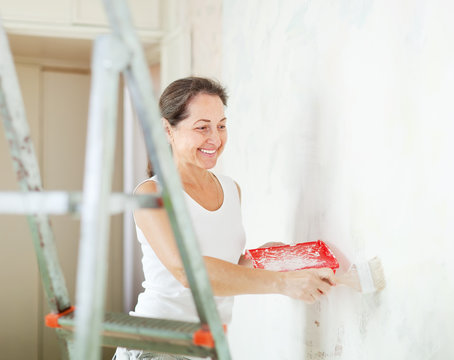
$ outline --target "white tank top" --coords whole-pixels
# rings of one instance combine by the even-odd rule
[[[226,176],[217,176],[224,192],[224,202],[217,211],[210,211],[201,206],[186,193],[184,194],[190,216],[192,220],[196,236],[203,256],[213,257],[237,264],[245,245],[245,234],[242,221],[238,190],[234,181]],[[142,262],[145,279],[143,283],[144,291],[139,296],[135,311],[129,314],[139,316],[197,322],[199,321],[190,289],[184,287],[167,269],[158,258],[149,244],[140,228],[136,225],[137,236],[142,248],[143,255]],[[224,297],[214,296],[221,319],[224,324],[230,324],[233,304],[233,297]],[[153,180],[157,181],[155,177],[144,181]]]

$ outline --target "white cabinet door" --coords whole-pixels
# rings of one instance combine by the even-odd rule
[[[100,33],[107,31],[107,19],[102,0],[0,0],[0,15],[7,29],[19,34],[40,35],[55,37],[72,37],[93,38]],[[164,13],[163,8],[165,3],[160,0],[129,0],[128,4],[132,15],[134,25],[136,29],[146,33],[159,33],[162,27]]]
[[[43,179],[46,189],[70,191],[81,191],[83,186],[85,152],[90,86],[90,73],[83,71],[68,71],[51,68],[44,68],[42,74],[42,85],[43,143],[42,147],[43,161]],[[77,255],[79,246],[80,228],[80,221],[71,215],[51,217],[52,225],[54,230],[59,257],[73,304],[75,299],[77,268]],[[106,298],[106,306],[109,311],[122,311],[122,267],[117,265],[122,263],[122,215],[111,216],[111,233],[109,247],[109,271]],[[121,127],[122,121],[118,120],[114,176],[113,187],[114,191],[122,191],[122,132]],[[59,359],[60,350],[58,346],[55,331],[43,326],[43,359]],[[44,304],[43,311],[48,312],[47,304]],[[109,353],[106,357],[111,358],[113,354]]]
[[[26,21],[35,22],[64,23],[69,23],[71,19],[72,0],[13,0],[15,1],[7,0],[0,0],[0,14],[4,20]]]

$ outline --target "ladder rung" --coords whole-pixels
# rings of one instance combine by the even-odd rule
[[[46,191],[32,191],[28,192],[0,192],[0,213],[9,214],[65,214],[70,213],[75,214],[81,212],[82,197],[84,193],[80,192]],[[112,193],[110,200],[110,212],[114,214],[139,208],[158,208],[164,206],[161,197],[156,195],[131,195],[120,193]]]
[[[205,338],[211,335],[208,331],[202,330],[201,323],[184,322],[180,321],[130,316],[123,313],[106,313],[102,326],[103,331],[102,336],[103,346],[119,346],[150,351],[205,357],[214,355],[214,349],[208,340],[207,346],[196,345],[197,335],[204,334]],[[72,337],[72,333],[75,323],[74,314],[72,311],[70,314],[62,316],[58,319],[58,323],[62,329],[67,331],[68,336]]]

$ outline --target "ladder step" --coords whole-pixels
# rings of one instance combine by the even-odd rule
[[[105,318],[102,324],[102,344],[105,346],[114,347],[118,346],[155,352],[169,353],[193,356],[206,357],[215,355],[214,343],[210,332],[202,327],[200,323],[185,322],[172,320],[150,318],[129,316],[123,313],[106,313]],[[74,312],[58,317],[58,324],[61,330],[66,331],[67,336],[72,338],[75,325]]]
[[[0,197],[2,200],[0,203],[0,213],[15,214],[63,214],[72,213],[74,214],[81,213],[83,194],[79,192],[47,191],[11,192],[0,192]],[[109,208],[111,214],[114,214],[133,210],[137,208],[159,208],[163,206],[162,198],[158,195],[151,194],[131,195],[120,193],[111,193]]]

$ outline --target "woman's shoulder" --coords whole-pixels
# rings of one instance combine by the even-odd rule
[[[141,194],[154,193],[159,191],[159,184],[155,175],[152,177],[144,180],[137,185],[133,192],[135,194]]]
[[[218,180],[226,184],[234,184],[238,185],[236,181],[231,177],[227,175],[214,172],[212,172]]]
[[[222,183],[232,187],[231,188],[237,190],[234,192],[237,192],[240,199],[241,201],[241,189],[237,181],[235,180],[231,177],[227,175],[214,173],[214,174],[221,182]]]

